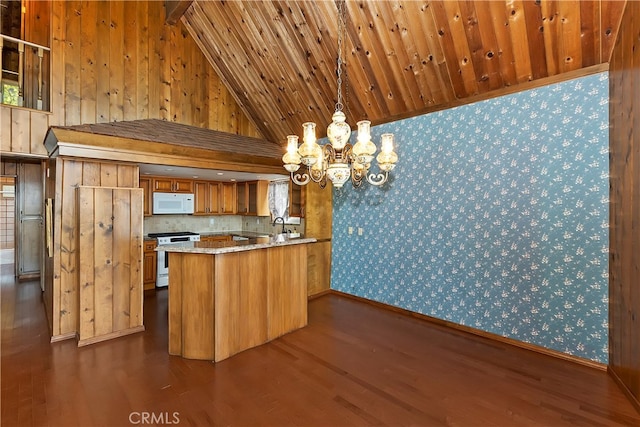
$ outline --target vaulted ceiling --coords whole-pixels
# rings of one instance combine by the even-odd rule
[[[569,73],[609,61],[625,1],[584,0],[580,1],[528,0],[479,1],[432,0],[394,1],[347,0],[347,25],[344,51],[345,71],[343,90],[348,121],[353,127],[356,121],[366,118],[376,124],[444,108],[529,82]],[[301,134],[301,124],[311,120],[318,124],[318,135],[323,136],[336,103],[337,9],[334,1],[216,1],[194,0],[181,19],[218,74],[266,139],[283,144],[288,134]]]

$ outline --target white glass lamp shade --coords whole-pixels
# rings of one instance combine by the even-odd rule
[[[350,169],[348,165],[344,163],[334,163],[328,165],[326,173],[328,178],[330,179],[334,187],[341,188],[346,181],[350,178]]]
[[[283,155],[282,159],[285,164],[297,164],[299,165],[301,161],[301,157],[298,153],[298,136],[294,135],[290,135],[286,138],[288,139],[287,150],[285,154]]]
[[[382,141],[381,146],[381,151],[376,158],[379,165],[380,169],[387,172],[392,170],[395,166],[398,160],[398,156],[393,150],[393,134],[387,133],[381,136]]]
[[[346,115],[341,111],[339,110],[334,112],[332,118],[332,122],[327,128],[327,137],[335,150],[342,150],[348,142],[351,134],[350,126],[346,122]]]
[[[354,156],[357,162],[361,163],[364,165],[368,165],[373,161],[376,148],[375,144],[371,141],[370,126],[370,121],[365,120],[358,122],[358,132],[357,141],[352,150]]]
[[[308,166],[311,166],[317,162],[318,144],[316,143],[315,132],[315,123],[311,122],[307,122],[303,124],[303,142],[298,149],[298,153],[301,157],[302,163]]]

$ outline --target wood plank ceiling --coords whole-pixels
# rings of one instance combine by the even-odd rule
[[[366,118],[377,124],[447,107],[471,97],[489,95],[494,91],[608,62],[626,2],[615,0],[556,1],[552,0],[459,1],[451,0],[403,1],[347,0],[347,27],[344,54],[346,80],[343,86],[348,122],[354,127],[356,121]],[[266,139],[283,144],[288,134],[301,134],[301,124],[312,120],[318,124],[318,136],[324,136],[336,103],[337,9],[334,1],[216,1],[194,0],[181,19],[221,78]]]

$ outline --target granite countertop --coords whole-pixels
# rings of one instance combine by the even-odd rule
[[[312,243],[316,242],[316,238],[289,238],[285,235],[280,234],[269,237],[254,237],[247,240],[236,241],[186,242],[164,245],[156,248],[156,251],[160,250],[169,252],[212,254],[212,255],[261,249],[277,246]]]

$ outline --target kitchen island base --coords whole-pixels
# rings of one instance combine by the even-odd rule
[[[218,254],[179,252],[171,252],[169,259],[169,354],[191,359],[220,361],[245,350],[262,344],[307,325],[307,244],[297,244]]]

